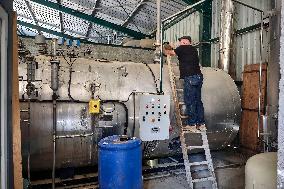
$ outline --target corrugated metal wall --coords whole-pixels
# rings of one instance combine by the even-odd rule
[[[182,20],[176,24],[172,26],[164,32],[164,40],[174,44],[178,41],[178,38],[182,36],[187,35],[191,36],[192,38],[193,43],[197,43],[199,42],[200,14],[199,12],[195,12]]]
[[[256,30],[251,32],[236,36],[234,40],[234,56],[233,61],[236,65],[236,80],[242,80],[242,74],[244,65],[249,64],[260,63],[260,30]],[[260,13],[256,11],[239,4],[234,3],[235,7],[235,14],[234,16],[235,20],[234,26],[234,30],[238,30],[257,24],[261,22],[260,17]],[[212,5],[212,39],[219,37],[220,33],[220,22],[221,0],[213,0]],[[267,11],[271,9],[271,0],[247,0],[243,2],[257,8]],[[211,45],[211,63],[212,67],[218,67],[219,51],[219,43],[217,42]],[[267,28],[264,32],[263,40],[264,42],[263,57],[263,62],[268,62],[269,48],[269,30]]]
[[[260,29],[255,31],[236,36],[235,40],[234,53],[234,63],[236,63],[236,80],[242,80],[242,72],[245,64],[260,63],[260,41],[259,37]],[[200,32],[199,28],[200,24],[200,12],[195,13],[190,15],[171,27],[165,31],[165,41],[168,41],[174,44],[178,41],[178,37],[184,35],[190,35],[193,39],[193,43],[199,43]],[[235,8],[235,16],[234,14],[235,21],[234,26],[234,30],[238,30],[260,23],[260,13],[251,9],[238,4],[234,2]],[[212,22],[211,39],[219,37],[220,33],[220,20],[221,4],[221,0],[212,0]],[[241,0],[245,3],[260,9],[267,11],[271,9],[271,0]],[[211,47],[211,67],[218,67],[219,51],[219,42],[214,42]],[[269,31],[267,28],[264,32],[264,41],[263,60],[268,62],[269,46]],[[265,17],[267,16],[265,11]]]

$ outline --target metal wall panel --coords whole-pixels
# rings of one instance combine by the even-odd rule
[[[178,38],[182,36],[187,35],[191,36],[192,38],[193,43],[197,43],[199,42],[199,38],[200,14],[199,12],[195,12],[172,26],[164,32],[164,40],[174,44],[178,41]]]
[[[234,47],[234,57],[233,61],[236,65],[236,80],[241,81],[244,65],[249,64],[254,64],[260,62],[260,29],[241,35],[236,36],[234,42],[235,42]],[[257,24],[261,22],[260,17],[260,13],[256,11],[239,4],[234,3],[235,7],[234,24],[234,31],[241,29]],[[212,39],[216,38],[220,36],[220,22],[221,0],[213,0],[212,5],[212,32],[211,37]],[[243,2],[257,8],[264,10],[264,17],[267,17],[267,13],[271,8],[271,0],[257,0],[259,1],[251,0],[243,1]],[[211,45],[211,67],[218,67],[219,53],[219,41]],[[264,44],[263,53],[263,62],[268,62],[269,48],[269,31],[267,28],[264,32],[263,40]]]

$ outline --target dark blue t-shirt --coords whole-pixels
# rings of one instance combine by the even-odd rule
[[[185,78],[183,77],[190,76],[200,74],[201,74],[201,72],[199,64],[198,52],[196,48],[190,45],[181,45],[174,50],[177,56],[179,61],[180,77],[181,78]]]

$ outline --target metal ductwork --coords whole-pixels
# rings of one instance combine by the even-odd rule
[[[232,0],[222,0],[221,18],[220,21],[221,25],[220,40],[220,47],[219,64],[219,68],[223,70],[228,73],[230,68],[231,56],[232,43],[233,29],[233,19],[234,5]]]

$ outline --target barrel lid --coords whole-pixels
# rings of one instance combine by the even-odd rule
[[[135,137],[129,137],[125,135],[115,135],[111,136],[101,139],[98,145],[99,145],[100,148],[109,149],[127,149],[136,147],[141,145],[141,140]]]

